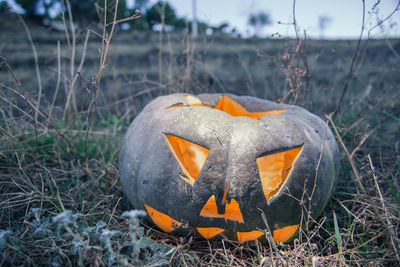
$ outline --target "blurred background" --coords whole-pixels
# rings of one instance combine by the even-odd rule
[[[195,18],[201,23],[200,32],[205,31],[208,35],[219,31],[247,37],[255,36],[266,37],[276,34],[295,38],[295,33],[292,25],[295,18],[300,32],[305,31],[310,38],[345,39],[354,39],[359,37],[362,24],[363,14],[365,11],[365,21],[366,35],[373,37],[400,37],[400,31],[398,25],[400,18],[399,12],[395,13],[383,25],[375,26],[395,10],[398,3],[398,0],[374,1],[365,1],[365,9],[363,13],[363,1],[349,1],[345,0],[331,1],[321,1],[315,0],[297,1],[294,16],[293,9],[293,1],[289,0],[272,2],[257,0],[244,1],[236,0],[173,0],[168,2],[166,23],[170,26],[169,30],[177,30]],[[21,13],[29,13],[33,15],[56,19],[62,9],[61,0],[7,0],[6,2],[11,10]],[[118,16],[125,16],[133,9],[140,9],[144,14],[158,2],[154,0],[121,0],[119,3],[121,11]],[[87,19],[95,19],[94,15],[87,11],[89,6],[95,4],[94,0],[86,1],[71,1],[71,5]],[[154,25],[145,25],[149,28]],[[128,29],[128,25],[123,26]],[[156,25],[155,29],[160,29]]]

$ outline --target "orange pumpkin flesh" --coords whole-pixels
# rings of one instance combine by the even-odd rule
[[[290,173],[293,168],[293,163],[296,159],[302,150],[303,146],[302,146],[289,150],[272,154],[257,158],[256,161],[258,166],[259,172],[264,194],[268,202],[271,197],[277,194],[282,187],[288,177]]]
[[[159,228],[165,232],[171,232],[180,226],[182,223],[176,220],[165,214],[160,212],[145,204],[143,204],[149,216],[152,220]]]
[[[254,231],[246,232],[237,232],[237,238],[239,242],[243,242],[249,240],[253,240],[258,238],[264,235],[264,232],[259,231],[255,230]]]
[[[173,153],[186,177],[180,176],[192,185],[198,176],[203,165],[208,155],[209,150],[199,145],[193,143],[181,138],[171,135],[166,134],[167,141]]]
[[[226,230],[221,228],[215,227],[198,227],[196,228],[199,234],[203,237],[207,239],[209,239],[225,231]]]
[[[273,232],[273,238],[274,242],[281,243],[283,243],[289,240],[297,231],[299,227],[299,224],[295,225],[293,225],[285,227],[279,229],[275,229]]]
[[[199,99],[190,95],[185,95],[184,97],[187,102],[192,106],[203,106],[215,109],[220,110],[229,114],[232,116],[237,117],[241,116],[253,118],[258,119],[263,116],[279,114],[287,111],[287,109],[272,110],[264,111],[249,112],[241,105],[228,96],[226,95],[222,95],[219,100],[216,106],[214,107],[207,105],[203,104]],[[185,107],[185,105],[181,104],[176,104],[169,107]]]
[[[217,104],[214,108],[225,112],[231,115],[232,116],[243,116],[258,119],[263,116],[270,115],[279,114],[284,112],[288,110],[284,109],[280,110],[274,110],[258,112],[250,112],[248,111],[241,105],[228,96],[224,95],[223,94],[220,98],[219,102]]]
[[[209,198],[209,199],[202,209],[200,213],[200,216],[206,217],[223,218],[226,220],[230,220],[235,221],[242,223],[244,223],[243,217],[241,212],[239,206],[238,202],[234,199],[232,198],[230,202],[225,204],[225,213],[221,214],[218,213],[217,206],[214,195],[213,196]]]

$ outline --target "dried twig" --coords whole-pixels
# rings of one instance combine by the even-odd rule
[[[400,262],[399,250],[399,246],[396,246],[394,238],[396,234],[393,228],[393,225],[389,217],[389,213],[387,208],[377,180],[377,178],[375,174],[375,169],[372,162],[370,155],[370,154],[367,155],[369,163],[372,173],[377,191],[378,192],[380,201],[385,214],[385,218],[386,220],[388,233],[390,237],[391,243],[393,247],[396,257],[397,261]]]
[[[119,4],[119,0],[116,0],[114,12],[113,21],[111,25],[111,29],[109,33],[107,31],[107,0],[104,0],[104,7],[103,28],[102,43],[100,53],[100,59],[99,70],[96,77],[95,84],[96,91],[95,94],[95,98],[91,107],[88,111],[88,123],[86,132],[85,136],[84,147],[86,158],[87,156],[87,141],[96,110],[97,105],[100,91],[100,85],[101,81],[102,73],[106,65],[106,61],[108,54],[110,46],[111,40],[113,36],[115,28],[118,22],[117,17],[117,13]],[[140,13],[136,13],[136,14],[130,17],[129,20],[135,19],[140,17]]]
[[[21,15],[17,15],[20,20],[24,28],[31,46],[33,53],[34,60],[35,64],[35,68],[38,85],[38,96],[36,109],[38,110],[40,109],[40,105],[42,93],[42,85],[40,71],[38,60],[38,56],[36,48],[33,42],[31,34],[29,29],[22,17]],[[36,122],[37,121],[38,115],[38,114],[39,113],[35,112],[34,118]]]
[[[259,209],[260,212],[264,223],[267,229],[266,234],[266,239],[268,240],[270,247],[272,247],[282,264],[284,263],[282,256],[273,239],[272,233],[269,226],[267,219],[263,210]],[[276,263],[272,262],[272,265],[275,266],[275,264]]]
[[[296,13],[296,0],[293,0],[292,11],[293,20],[293,24],[296,36],[296,38],[299,42],[299,37],[297,25],[296,16],[295,17]]]
[[[346,82],[339,99],[335,109],[332,113],[332,117],[335,118],[336,115],[339,109],[340,109],[341,103],[347,91],[350,84],[354,77],[356,64],[360,55],[359,53],[361,45],[362,38],[365,28],[365,0],[362,0],[362,22],[360,34],[357,44],[356,49],[353,56],[349,71],[347,77]]]
[[[370,32],[376,28],[380,26],[385,22],[391,18],[396,12],[400,11],[400,2],[399,0],[396,6],[391,13],[387,15],[384,19],[379,19],[378,23],[376,25],[369,29],[369,33]]]
[[[1,59],[8,70],[9,71],[19,90],[19,91],[16,90],[10,87],[3,84],[0,84],[0,86],[6,89],[12,90],[24,100],[30,110],[32,114],[32,118],[38,113],[38,109],[36,107],[36,111],[34,106],[28,99],[26,91],[23,88],[20,82],[17,78],[13,70],[6,59],[2,56],[0,54],[0,59]],[[37,121],[38,120],[34,119],[34,129],[36,141],[38,140]]]
[[[61,56],[60,45],[60,41],[57,41],[57,80],[54,94],[52,102],[50,107],[47,121],[49,121],[52,116],[52,114],[54,107],[57,95],[60,87],[61,75]]]
[[[63,118],[64,120],[69,108],[71,104],[73,109],[77,113],[77,109],[75,93],[74,82],[73,82],[75,75],[75,65],[76,43],[76,39],[75,26],[73,20],[71,8],[69,0],[65,0],[66,5],[69,18],[71,37],[70,56],[70,81],[68,93]]]
[[[360,141],[357,146],[353,149],[350,155],[350,158],[354,158],[353,157],[357,151],[358,151],[368,138],[374,131],[374,130],[371,131],[363,135]]]
[[[352,158],[343,141],[333,121],[332,116],[334,114],[330,113],[332,114],[326,115],[326,117],[329,121],[331,124],[337,138],[337,139],[345,152],[348,159],[350,163],[354,174],[355,180],[355,182],[362,193],[366,193],[366,191],[361,181],[361,177],[355,164]]]

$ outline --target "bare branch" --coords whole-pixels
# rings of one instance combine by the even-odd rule
[[[326,115],[327,120],[328,119],[331,124],[337,138],[337,139],[345,152],[348,159],[351,165],[355,178],[355,182],[359,189],[362,193],[366,193],[366,191],[361,181],[361,177],[355,164],[343,141],[334,123],[332,118],[332,114],[328,114],[330,115]]]

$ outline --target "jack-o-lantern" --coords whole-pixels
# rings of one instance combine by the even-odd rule
[[[337,144],[330,130],[322,120],[300,107],[275,103],[253,97],[215,94],[205,94],[194,96],[187,94],[175,94],[160,97],[150,102],[135,119],[126,134],[120,152],[120,173],[123,190],[133,206],[138,209],[145,209],[153,222],[163,231],[179,234],[194,231],[208,239],[222,234],[229,238],[241,241],[266,237],[264,229],[270,229],[273,239],[277,242],[285,242],[296,236],[303,216],[309,212],[313,218],[319,215],[327,203],[334,186],[338,167],[337,155],[338,149]],[[264,214],[269,227],[267,228],[261,213]]]

